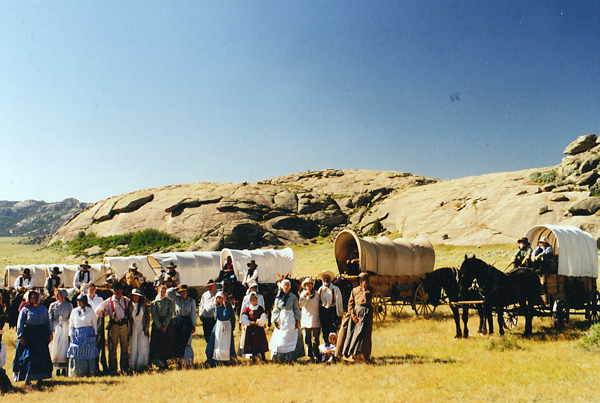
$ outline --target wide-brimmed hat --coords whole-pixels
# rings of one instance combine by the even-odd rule
[[[358,276],[359,279],[362,280],[368,280],[369,278],[369,277],[368,273],[364,272],[361,272]]]
[[[314,287],[314,282],[312,278],[310,277],[305,278],[302,282],[300,286],[304,288],[307,283],[309,283],[313,284]]]
[[[52,274],[61,274],[62,272],[59,267],[56,266],[52,268]]]
[[[523,243],[527,244],[529,243],[528,238],[524,237],[522,238],[521,238],[516,242],[519,243]]]
[[[30,275],[31,275],[31,270],[28,268],[24,268],[21,272],[21,274]]]
[[[133,262],[129,265],[129,269],[133,269],[137,270],[138,268],[137,263]]]
[[[188,286],[184,284],[182,285],[181,285],[177,288],[177,292],[184,292],[182,291],[188,292]]]
[[[143,297],[144,296],[141,291],[140,289],[135,288],[131,291],[131,295],[136,295],[140,297]]]
[[[258,267],[258,266],[255,261],[256,260],[251,260],[248,264],[247,262],[247,266],[250,267],[255,266],[253,267]]]
[[[89,269],[91,267],[88,262],[89,261],[83,261],[85,262],[81,264],[78,266],[85,269]]]
[[[216,285],[217,283],[213,280],[215,279],[209,279],[206,285],[207,286]]]
[[[335,275],[332,271],[328,270],[324,270],[317,275],[317,279],[323,279],[323,276],[327,275],[332,281],[335,277]]]
[[[222,291],[218,291],[215,295],[215,300],[217,297],[221,297],[225,299],[225,295]]]
[[[177,264],[176,266],[172,260],[167,266],[167,268],[176,268],[177,266]]]
[[[541,237],[538,242],[539,243],[549,243],[547,237]]]

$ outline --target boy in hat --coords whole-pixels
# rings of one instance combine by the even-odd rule
[[[522,267],[531,267],[531,261],[532,249],[527,238],[523,237],[517,241],[519,246],[518,250],[515,254],[511,262],[515,268]]]
[[[92,273],[88,270],[92,267],[88,263],[88,261],[84,261],[84,263],[79,265],[79,268],[75,275],[73,283],[73,287],[81,291],[81,286],[85,284],[91,283],[93,282]]]
[[[242,283],[244,286],[249,287],[250,284],[254,282],[258,282],[259,274],[259,272],[257,268],[258,266],[255,261],[256,260],[252,260],[246,265],[248,266],[248,270]]]
[[[53,296],[56,288],[61,288],[62,282],[60,276],[61,272],[60,268],[55,266],[50,273],[50,276],[46,280],[45,284],[44,289],[46,296]]]
[[[25,268],[17,278],[14,284],[14,288],[17,290],[32,290],[34,286],[34,282],[32,277],[31,275],[31,271],[29,268]]]

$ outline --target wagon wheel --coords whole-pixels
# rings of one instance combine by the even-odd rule
[[[436,307],[429,303],[428,295],[424,288],[422,284],[420,284],[415,291],[413,303],[413,309],[417,315],[426,315],[430,314],[434,312]]]
[[[558,330],[563,330],[567,321],[568,323],[569,317],[569,311],[567,303],[564,299],[557,299],[554,303],[552,310],[552,317],[554,326]]]
[[[597,290],[593,290],[590,295],[590,299],[588,304],[586,307],[586,316],[588,320],[592,323],[597,323],[600,319],[600,292]]]
[[[512,308],[514,309],[505,310],[503,313],[503,319],[504,327],[507,329],[512,329],[517,326],[518,320],[518,313],[514,307]]]
[[[380,322],[384,321],[386,316],[387,312],[386,302],[382,294],[378,293],[374,293],[372,300],[373,312],[373,317],[374,321]]]

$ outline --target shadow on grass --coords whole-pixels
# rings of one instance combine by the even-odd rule
[[[121,383],[119,379],[96,377],[97,378],[56,379],[46,380],[39,382],[34,382],[30,387],[21,382],[17,383],[18,384],[13,383],[13,389],[6,394],[26,394],[32,391],[39,391],[44,392],[51,391],[58,386],[74,386],[88,384],[99,384],[111,386]]]
[[[372,357],[371,362],[372,365],[380,366],[393,365],[405,365],[428,364],[455,364],[457,361],[453,359],[443,359],[410,354],[404,354],[406,355],[397,356],[389,355],[391,356]]]

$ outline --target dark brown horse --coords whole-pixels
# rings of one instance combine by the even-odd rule
[[[440,304],[442,289],[448,298],[455,322],[456,330],[455,338],[468,338],[469,332],[467,324],[469,309],[477,309],[479,314],[480,321],[479,326],[479,334],[487,334],[486,322],[484,312],[483,305],[460,304],[461,301],[475,301],[483,298],[478,291],[473,290],[462,296],[460,295],[459,270],[455,268],[445,267],[436,270],[430,273],[426,273],[423,285],[431,303],[435,306]],[[460,310],[461,306],[463,310],[462,315],[463,329],[461,329],[461,321]]]
[[[541,288],[540,279],[535,272],[527,268],[519,268],[507,274],[499,270],[474,256],[469,259],[466,255],[460,269],[460,280],[461,294],[466,295],[476,281],[484,298],[484,306],[485,314],[489,324],[489,334],[493,333],[492,311],[496,310],[498,319],[499,333],[504,334],[503,316],[505,307],[512,304],[519,304],[519,314],[524,315],[526,320],[524,336],[528,337],[532,335],[532,321],[535,310],[535,305],[540,302]]]

